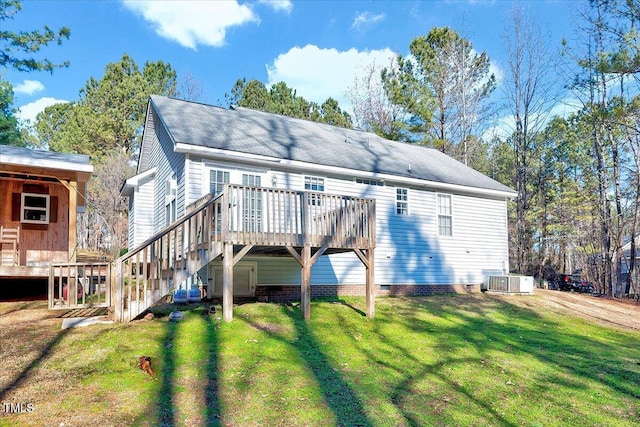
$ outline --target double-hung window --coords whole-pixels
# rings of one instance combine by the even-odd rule
[[[165,181],[165,226],[172,224],[176,219],[176,205],[177,187],[177,183],[175,174],[174,174]]]
[[[210,181],[210,193],[214,196],[221,194],[224,188],[224,184],[230,182],[230,174],[228,171],[224,171],[212,169],[210,172],[209,183]]]
[[[396,214],[404,216],[405,215],[409,215],[408,198],[408,189],[404,188],[396,188]]]
[[[243,191],[243,202],[242,206],[244,223],[244,231],[257,232],[261,231],[262,227],[262,193],[259,189],[250,188]],[[261,187],[261,176],[250,174],[242,174],[242,182],[243,186],[256,187]]]
[[[437,202],[438,224],[438,236],[452,236],[453,227],[452,220],[452,199],[451,195],[443,194],[437,194]]]

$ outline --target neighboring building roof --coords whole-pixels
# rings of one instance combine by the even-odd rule
[[[372,133],[350,129],[243,108],[235,107],[230,109],[152,95],[151,102],[175,144],[225,150],[259,156],[367,172],[379,175],[389,175],[493,191],[514,197],[516,193],[508,187],[468,167],[435,149],[384,139]]]
[[[93,173],[93,167],[89,161],[89,156],[74,154],[68,154],[10,146],[0,145],[0,168],[13,170],[20,169],[25,170],[33,168],[40,169],[49,169],[59,171],[68,171],[89,174]]]

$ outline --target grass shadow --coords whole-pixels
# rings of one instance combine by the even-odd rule
[[[161,379],[161,383],[156,402],[157,425],[162,426],[175,426],[174,388],[176,365],[175,348],[175,338],[179,326],[179,322],[167,321],[166,334],[162,342],[161,371],[158,373]]]
[[[455,354],[461,349],[477,355],[475,362],[479,369],[488,370],[496,375],[510,377],[507,384],[518,390],[536,394],[536,398],[554,401],[553,387],[561,387],[580,393],[590,384],[600,384],[633,400],[640,397],[640,374],[634,365],[621,366],[612,362],[624,346],[611,337],[605,341],[592,339],[587,333],[579,333],[570,323],[574,319],[566,318],[567,324],[552,320],[531,309],[502,298],[485,296],[461,301],[460,297],[450,300],[439,298],[439,304],[432,305],[426,300],[416,300],[412,305],[414,309],[431,311],[436,314],[432,321],[410,316],[404,318],[405,327],[415,333],[435,338],[437,354]],[[519,425],[516,421],[503,416],[494,409],[501,403],[488,400],[476,391],[468,389],[444,375],[444,363],[468,363],[473,361],[446,357],[440,364],[430,366],[419,360],[413,360],[421,369],[396,386],[394,394],[404,395],[426,376],[434,376],[492,416],[495,424],[507,426]],[[530,374],[513,362],[525,358],[534,360],[557,371],[554,375],[541,373]],[[493,360],[493,354],[513,355],[513,359]],[[411,359],[411,353],[404,351],[403,359]],[[402,350],[402,342],[397,342],[395,347]],[[556,406],[563,406],[562,401],[556,401]]]
[[[177,413],[177,389],[179,380],[177,376],[181,367],[178,360],[178,354],[181,350],[178,334],[183,323],[189,321],[188,316],[202,315],[201,331],[205,336],[204,352],[206,359],[201,366],[205,369],[204,376],[205,380],[203,385],[204,407],[201,414],[203,425],[208,426],[222,426],[222,412],[219,398],[218,373],[218,354],[219,350],[217,329],[219,325],[211,318],[208,308],[197,307],[185,312],[184,320],[178,321],[166,320],[166,333],[162,341],[162,354],[160,358],[160,369],[157,373],[161,383],[158,389],[154,411],[154,425],[170,427],[181,424],[176,421]]]
[[[7,384],[4,388],[0,389],[0,402],[2,402],[7,394],[12,390],[18,387],[30,377],[32,370],[39,366],[48,356],[54,353],[55,349],[65,336],[69,333],[71,329],[61,329],[51,340],[46,343],[38,353],[31,361],[14,379],[14,380]]]
[[[219,398],[219,367],[218,358],[219,350],[217,328],[220,326],[210,318],[213,314],[208,309],[203,315],[206,327],[207,354],[208,353],[206,368],[206,378],[205,401],[206,406],[205,413],[205,426],[222,426],[222,410]]]
[[[291,306],[284,306],[283,312],[295,327],[295,331],[298,339],[291,344],[300,355],[312,373],[321,390],[325,401],[330,409],[336,416],[336,425],[343,426],[369,426],[374,424],[368,418],[365,408],[361,400],[350,385],[346,383],[341,374],[336,370],[322,350],[301,314],[300,310]]]

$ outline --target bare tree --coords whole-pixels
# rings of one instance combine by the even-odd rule
[[[104,252],[117,257],[119,250],[127,246],[127,201],[119,194],[123,182],[134,173],[135,169],[131,164],[128,156],[120,152],[113,152],[106,158],[105,162],[96,166],[93,178],[90,180],[87,195],[87,210],[80,224],[79,241],[81,248]]]
[[[203,95],[203,91],[201,83],[190,73],[188,71],[180,80],[177,96],[184,100],[195,101],[199,101]]]
[[[380,77],[381,72],[384,67],[378,65],[374,61],[362,69],[361,74],[355,76],[353,83],[347,90],[345,95],[352,104],[355,126],[364,130],[371,131],[387,139],[398,140],[402,139],[403,121],[405,113],[402,107],[391,102],[386,93]],[[394,69],[394,59],[391,59],[387,68]]]
[[[522,7],[515,6],[512,10],[503,36],[508,62],[504,87],[504,91],[515,126],[511,139],[511,146],[514,152],[515,168],[515,184],[518,195],[516,203],[515,267],[518,272],[525,272],[528,266],[532,242],[526,214],[533,196],[528,184],[531,178],[531,166],[534,155],[534,140],[536,133],[541,131],[548,118],[548,112],[551,108],[553,82],[551,78],[549,65],[550,61],[549,52],[545,42],[546,38],[540,29]]]

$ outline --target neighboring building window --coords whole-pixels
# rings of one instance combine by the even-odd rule
[[[451,195],[442,194],[438,194],[437,197],[438,226],[438,234],[441,236],[452,236],[452,200]]]
[[[396,188],[396,215],[409,215],[408,206],[408,190],[403,188]]]
[[[216,196],[222,193],[225,183],[229,183],[230,179],[229,172],[225,171],[215,170],[210,170],[210,193]]]
[[[355,182],[361,184],[377,186],[384,186],[384,182],[381,180],[371,179],[359,178],[355,178]]]
[[[21,202],[20,221],[23,223],[44,224],[48,224],[49,222],[50,196],[45,194],[21,193]]]
[[[305,176],[305,190],[321,192],[324,192],[324,178],[316,177]]]

